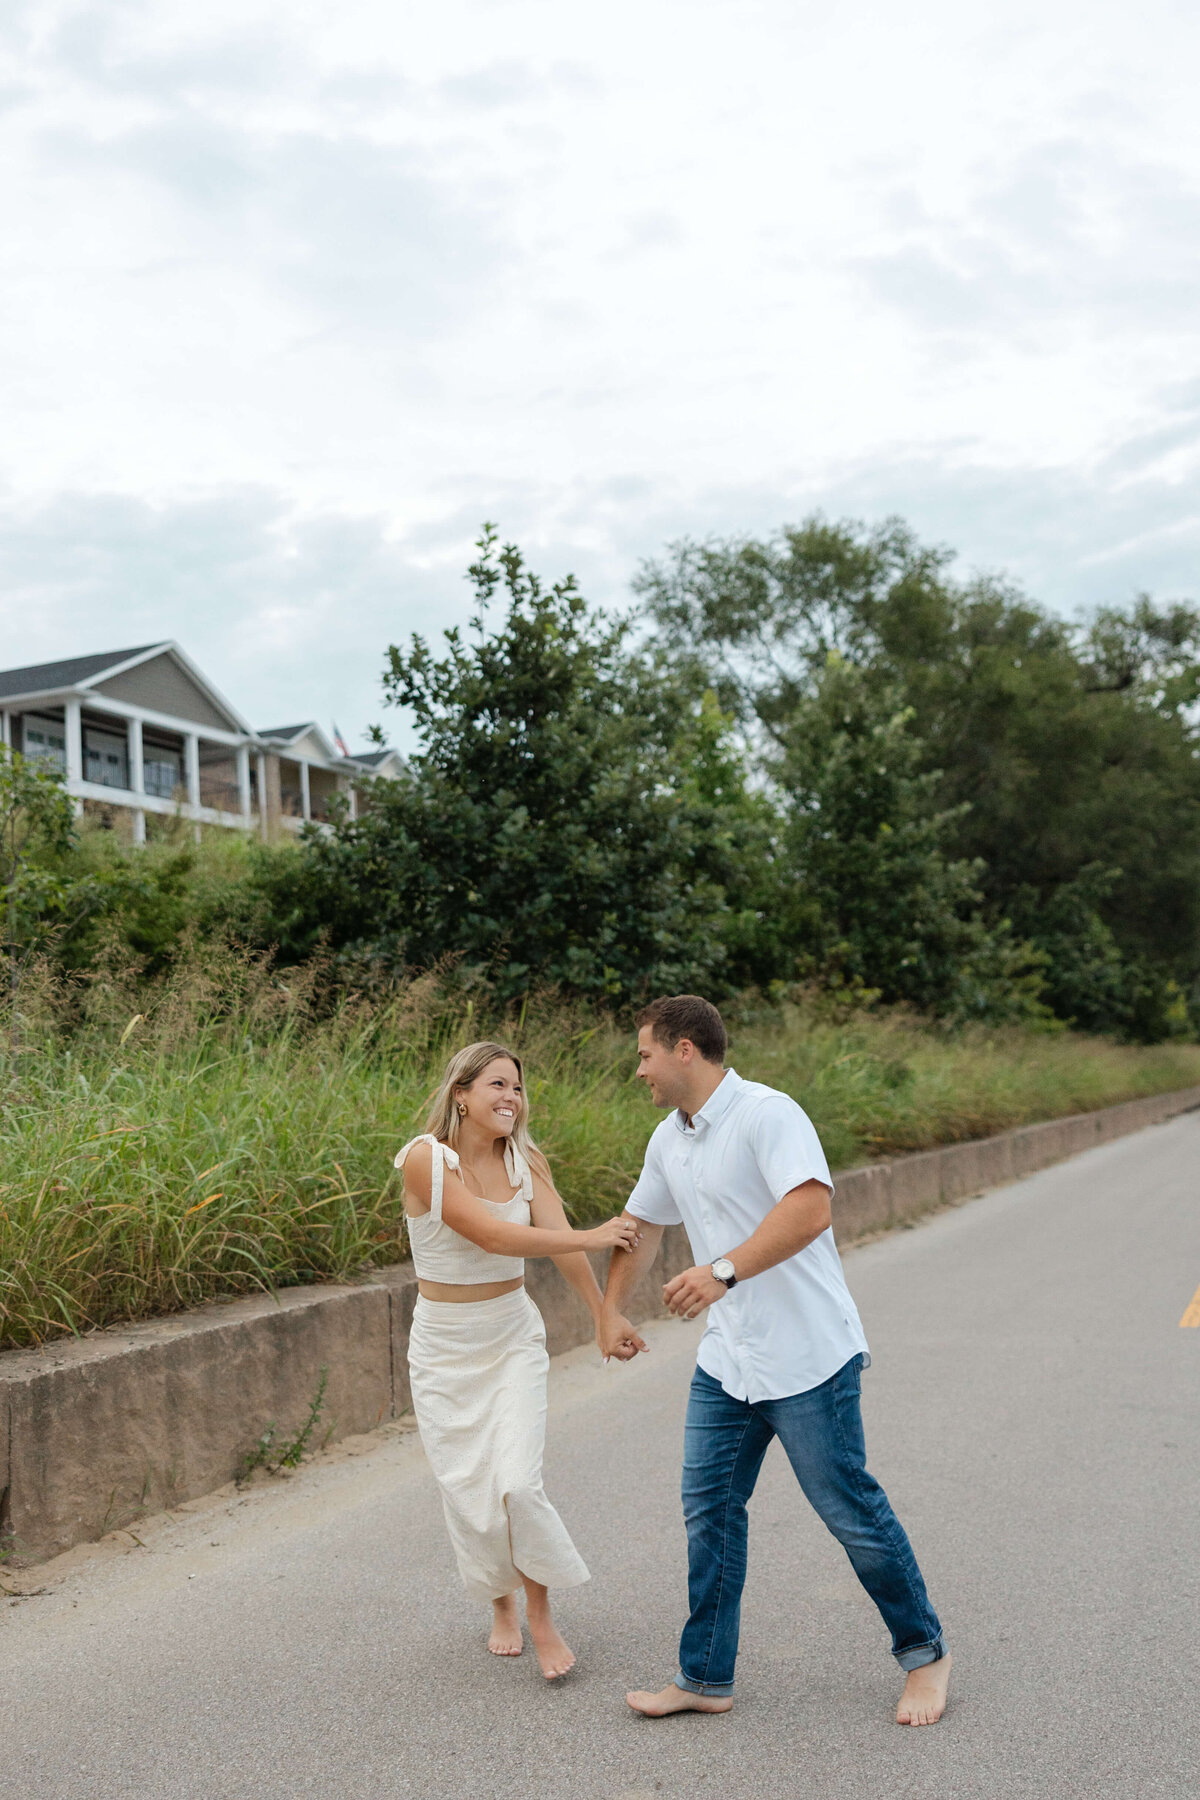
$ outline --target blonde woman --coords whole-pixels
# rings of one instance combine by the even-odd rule
[[[467,1591],[493,1607],[488,1649],[498,1656],[518,1656],[523,1646],[516,1594],[524,1588],[527,1623],[542,1672],[549,1681],[567,1674],[576,1661],[552,1620],[548,1589],[581,1584],[590,1576],[542,1485],[548,1361],[543,1320],[523,1287],[524,1258],[550,1256],[598,1321],[603,1302],[584,1251],[634,1247],[637,1222],[619,1216],[592,1230],[571,1230],[546,1160],[528,1134],[526,1097],[520,1059],[499,1044],[472,1043],[451,1058],[422,1134],[397,1153],[395,1165],[404,1169],[406,1221],[419,1286],[408,1350],[414,1406],[423,1444],[440,1488],[449,1533]]]

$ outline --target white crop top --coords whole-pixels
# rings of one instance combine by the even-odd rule
[[[444,1167],[457,1170],[461,1161],[457,1152],[428,1133],[410,1140],[395,1156],[394,1165],[401,1169],[414,1144],[427,1143],[433,1148],[430,1211],[405,1217],[414,1266],[418,1278],[450,1284],[473,1285],[523,1278],[524,1259],[488,1253],[454,1230],[442,1217]],[[522,1153],[508,1140],[504,1152],[505,1169],[516,1191],[508,1202],[493,1202],[479,1195],[473,1196],[499,1218],[524,1226],[531,1222],[532,1175]]]

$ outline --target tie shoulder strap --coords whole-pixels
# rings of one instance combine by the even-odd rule
[[[522,1200],[531,1205],[533,1194],[532,1174],[528,1162],[518,1148],[510,1140],[506,1142],[504,1156],[507,1175],[513,1187],[519,1187]]]
[[[437,1221],[441,1222],[444,1176],[445,1167],[455,1170],[460,1166],[458,1153],[431,1134],[421,1134],[403,1147],[394,1158],[394,1166],[402,1169],[410,1151],[417,1143],[428,1143],[432,1151],[430,1216]]]

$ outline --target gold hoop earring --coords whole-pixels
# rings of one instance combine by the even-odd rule
[[[465,1104],[460,1101],[457,1105],[457,1110],[460,1118],[465,1117],[467,1110]]]

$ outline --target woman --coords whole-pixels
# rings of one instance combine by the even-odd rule
[[[548,1362],[542,1318],[523,1288],[523,1257],[550,1256],[597,1319],[602,1299],[584,1251],[635,1244],[637,1224],[621,1216],[587,1232],[570,1229],[546,1160],[530,1139],[520,1059],[496,1043],[476,1043],[451,1058],[422,1134],[405,1146],[394,1160],[405,1172],[406,1220],[419,1289],[408,1347],[413,1401],[423,1444],[441,1490],[446,1520],[464,1584],[494,1610],[488,1649],[498,1656],[518,1656],[523,1646],[515,1592],[524,1587],[527,1622],[542,1671],[549,1681],[568,1673],[576,1660],[552,1621],[548,1588],[581,1584],[590,1575],[541,1485]]]

